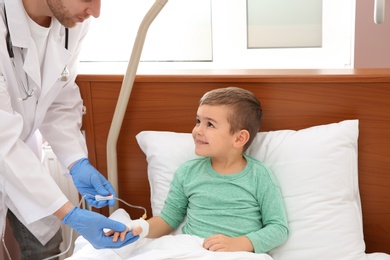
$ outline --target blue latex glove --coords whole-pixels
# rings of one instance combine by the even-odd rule
[[[76,187],[79,192],[87,201],[90,205],[99,208],[106,206],[107,204],[112,207],[115,203],[116,199],[116,194],[112,186],[103,175],[92,166],[87,158],[83,158],[79,160],[71,167],[70,172],[74,183]],[[96,201],[94,196],[98,194],[104,196],[106,196],[110,194],[113,195],[114,200],[104,200]]]
[[[119,238],[117,242],[113,242],[111,236],[105,236],[103,229],[105,228],[116,231],[121,232],[125,231],[126,227],[124,224],[107,218],[104,216],[95,212],[82,209],[75,207],[63,218],[62,222],[68,225],[76,231],[92,244],[96,249],[109,248],[119,248],[134,242],[138,240],[139,236],[134,236],[132,232],[128,232],[125,237],[124,241],[120,241]]]

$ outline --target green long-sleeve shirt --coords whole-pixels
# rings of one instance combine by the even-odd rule
[[[181,165],[176,172],[172,181],[169,193],[162,211],[160,215],[172,228],[176,229],[187,215],[186,223],[181,231],[185,234],[195,235],[205,238],[215,234],[222,234],[232,237],[247,236],[252,243],[256,253],[264,253],[281,244],[288,238],[288,225],[284,202],[278,183],[270,169],[260,162],[246,155],[247,164],[243,171],[232,175],[221,175],[213,170],[210,158],[204,157],[191,160]]]

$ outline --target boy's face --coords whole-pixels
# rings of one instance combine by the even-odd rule
[[[202,105],[198,107],[197,116],[197,123],[193,129],[192,134],[195,144],[195,153],[200,156],[219,157],[227,156],[233,147],[235,136],[230,133],[230,129],[231,127],[227,119],[229,110],[229,107],[222,105]]]

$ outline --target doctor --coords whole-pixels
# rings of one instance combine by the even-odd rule
[[[111,220],[102,215],[76,207],[69,202],[41,163],[41,135],[48,141],[62,165],[68,168],[74,183],[81,195],[94,195],[99,194],[104,196],[115,193],[111,185],[88,161],[86,143],[80,131],[83,104],[78,87],[75,83],[77,57],[80,51],[80,45],[88,29],[88,20],[89,16],[98,17],[100,12],[100,0],[0,0],[0,205],[0,227],[2,232],[7,216],[21,249],[21,259],[41,259],[58,253],[61,240],[60,221],[70,226],[92,243],[97,248],[117,248],[135,241],[139,237],[127,236],[124,241],[113,242],[111,237],[104,236],[103,228],[124,231],[125,225]],[[86,196],[89,204],[96,207],[113,206],[114,201],[95,201],[93,196]]]

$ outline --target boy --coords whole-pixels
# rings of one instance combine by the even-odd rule
[[[146,221],[149,225],[148,238],[157,238],[171,233],[186,218],[182,233],[204,237],[203,248],[212,251],[246,251],[258,253],[264,253],[281,244],[288,238],[288,223],[282,195],[278,184],[270,169],[260,162],[244,154],[259,130],[262,113],[260,102],[251,92],[237,87],[229,87],[209,91],[201,98],[197,113],[197,121],[192,133],[196,148],[195,153],[202,157],[183,163],[177,170],[171,183],[170,190],[160,215]],[[133,235],[139,235],[139,227],[133,230]],[[115,233],[114,240],[125,234]]]

